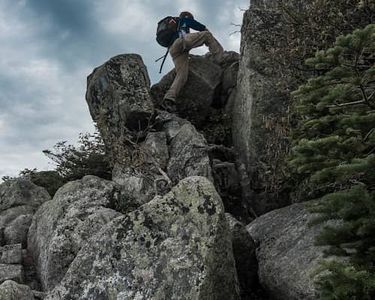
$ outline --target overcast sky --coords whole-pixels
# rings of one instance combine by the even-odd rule
[[[148,69],[151,80],[155,84],[172,66],[171,58],[166,61],[162,76],[158,74],[159,63],[153,62],[166,51],[155,42],[155,31],[158,20],[167,15],[176,15],[183,10],[191,11],[197,20],[206,25],[223,45],[225,49],[239,51],[240,33],[230,35],[239,28],[232,25],[241,23],[243,13],[240,9],[248,8],[249,0],[176,0],[170,1],[156,0],[0,0],[0,178],[5,175],[17,175],[19,171],[25,168],[46,170],[54,167],[42,153],[42,149],[51,149],[56,142],[64,140],[74,144],[80,132],[93,132],[93,125],[85,100],[86,78],[96,66],[100,65],[115,55],[123,53],[137,53],[141,55]],[[191,53],[201,54],[208,50],[204,47],[200,50]]]

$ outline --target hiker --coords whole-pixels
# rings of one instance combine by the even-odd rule
[[[214,59],[217,63],[221,63],[223,56],[224,49],[220,44],[208,30],[205,25],[202,24],[195,20],[193,16],[190,12],[185,11],[180,13],[179,18],[173,18],[177,23],[177,29],[170,42],[169,50],[175,66],[176,74],[175,78],[171,86],[164,96],[163,102],[172,102],[174,105],[176,98],[188,79],[188,60],[189,50],[204,45],[208,46],[209,50],[212,54]],[[195,30],[199,32],[190,33],[190,29]]]

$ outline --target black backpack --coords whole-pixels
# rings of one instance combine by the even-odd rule
[[[160,68],[159,73],[161,73],[165,60],[169,52],[169,48],[173,42],[173,38],[174,38],[176,33],[179,29],[179,18],[170,16],[167,16],[158,22],[156,34],[156,40],[158,43],[160,45],[168,48],[166,54],[155,61],[156,62],[163,58],[163,60]]]
[[[167,47],[171,46],[174,37],[179,28],[179,18],[170,16],[168,16],[158,22],[156,34],[156,39],[160,46]]]

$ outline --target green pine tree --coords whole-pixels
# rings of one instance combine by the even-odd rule
[[[328,260],[323,262],[317,280],[322,299],[375,299],[375,24],[370,24],[364,29],[356,30],[351,34],[337,38],[334,48],[318,52],[315,57],[306,61],[313,68],[317,74],[293,93],[298,124],[292,133],[292,154],[289,162],[297,187],[295,195],[300,200],[321,199],[311,206],[311,211],[319,214],[316,222],[328,221],[315,242],[319,245],[329,245],[326,255],[345,257],[342,261]]]

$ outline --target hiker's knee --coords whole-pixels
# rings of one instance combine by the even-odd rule
[[[208,39],[212,39],[213,37],[212,33],[208,31],[202,31],[202,36],[203,34],[204,38],[208,40]]]

